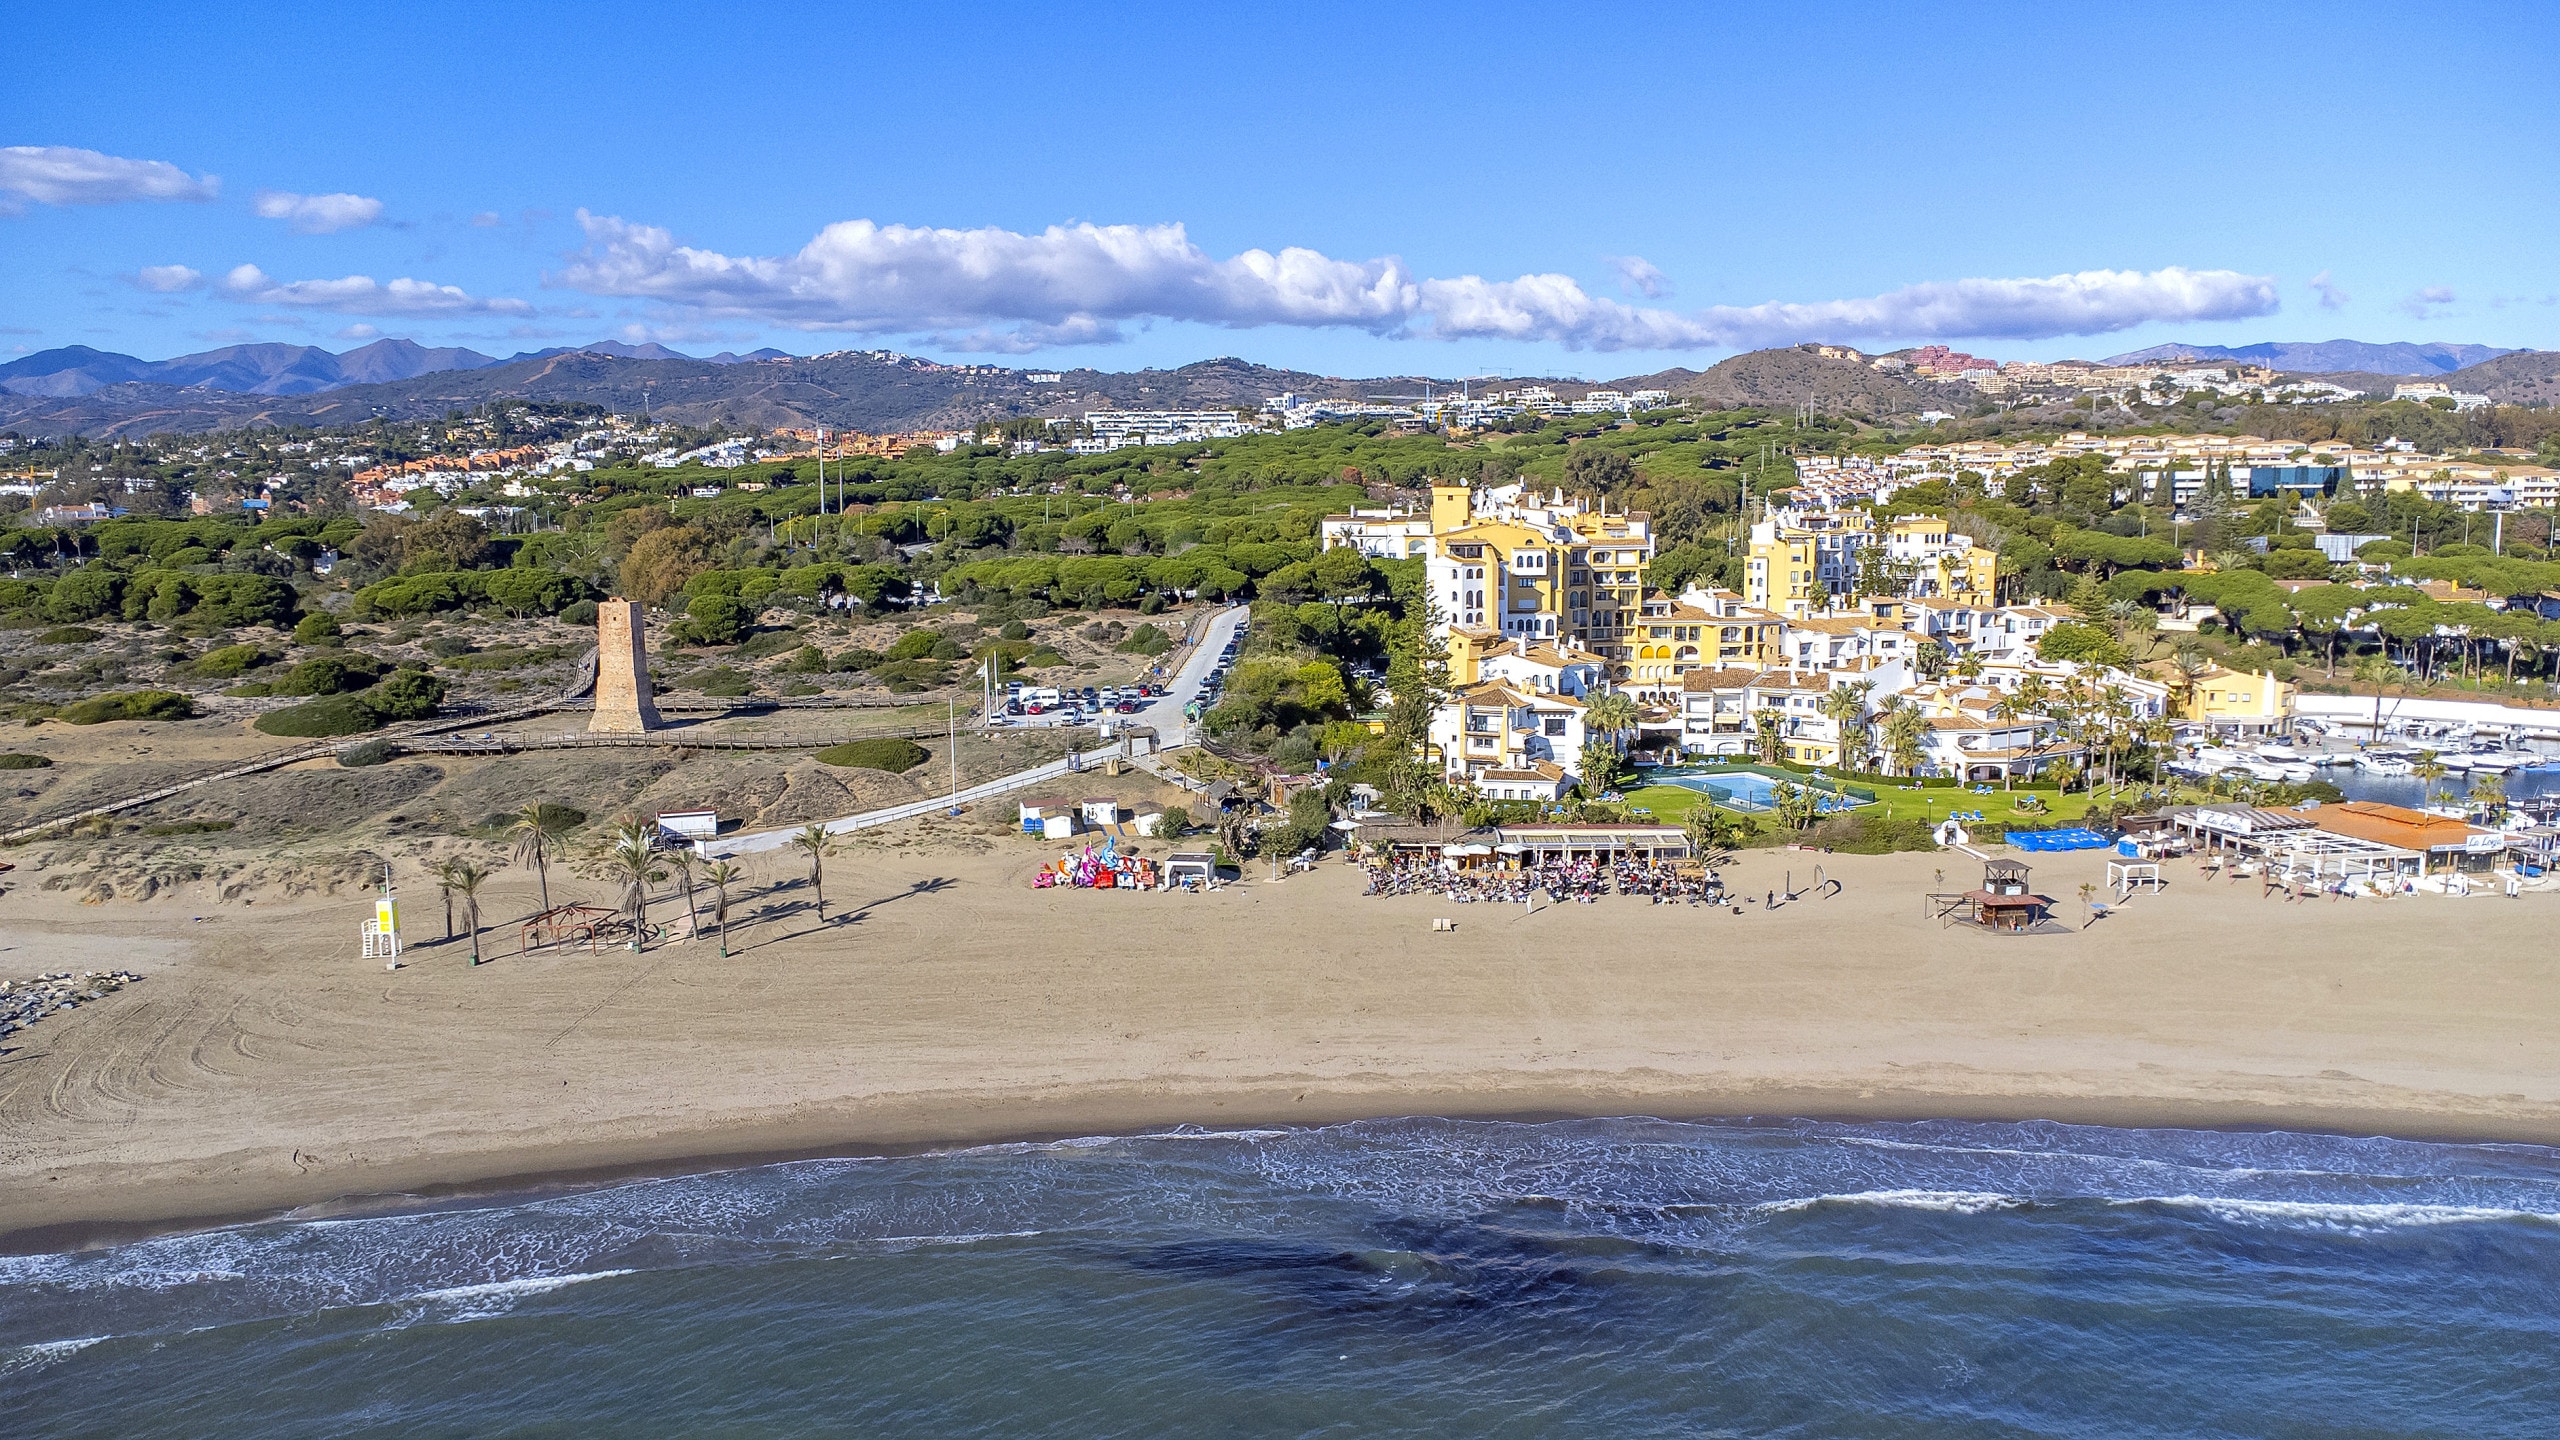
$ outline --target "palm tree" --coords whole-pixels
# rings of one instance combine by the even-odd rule
[[[2438,759],[2438,752],[2430,750],[2421,752],[2420,758],[2412,767],[2412,775],[2422,781],[2424,802],[2432,804],[2437,797],[2437,783],[2450,772]]]
[[[2495,824],[2506,808],[2507,800],[2504,778],[2494,773],[2483,772],[2476,775],[2471,780],[2467,797],[2470,805],[2485,819]]]
[[[1819,794],[1808,785],[1782,782],[1772,787],[1772,807],[1780,821],[1799,831],[1812,824],[1822,812]]]
[[[2213,667],[2210,657],[2193,641],[2179,645],[2169,660],[2172,672],[2171,685],[2181,711],[2191,711],[2191,698],[2196,685]]]
[[[1752,715],[1757,757],[1765,763],[1777,763],[1784,754],[1784,718],[1775,706],[1765,706]]]
[[[1906,777],[1916,774],[1925,757],[1926,736],[1929,728],[1927,717],[1917,708],[1895,696],[1890,698],[1882,710],[1882,730],[1886,755],[1895,772]]]
[[[1614,747],[1623,751],[1625,734],[1637,727],[1639,717],[1637,709],[1632,700],[1623,694],[1613,691],[1590,701],[1585,713],[1585,728],[1587,733],[1604,738]]]
[[[531,865],[536,871],[542,911],[551,910],[547,885],[547,866],[549,859],[563,857],[566,852],[566,838],[570,828],[568,813],[558,806],[537,802],[525,806],[508,817],[506,836],[512,843],[511,858],[518,865]]]
[[[599,841],[586,860],[592,874],[616,885],[618,905],[632,926],[632,950],[644,949],[647,885],[664,878],[655,847],[655,833],[650,827],[627,818]]]
[[[743,879],[744,872],[731,861],[724,859],[711,864],[705,871],[704,879],[714,890],[715,921],[718,931],[721,958],[727,958],[726,931],[730,899],[729,887]]]
[[[689,845],[670,849],[666,853],[666,860],[679,879],[687,909],[687,939],[699,939],[698,915],[694,900],[694,868],[700,857]]]
[[[1817,711],[1834,722],[1839,760],[1844,771],[1862,770],[1870,739],[1867,727],[1867,699],[1873,689],[1873,681],[1835,683],[1817,702]]]
[[[810,869],[810,881],[816,896],[817,911],[821,922],[825,917],[825,902],[823,892],[823,866],[825,859],[838,851],[833,835],[822,824],[812,823],[793,835],[789,844],[808,858]]]
[[[449,943],[454,936],[453,911],[456,884],[455,867],[463,862],[451,859],[434,862],[429,868],[437,884],[444,911],[444,940]]]
[[[448,897],[459,897],[472,948],[472,965],[483,963],[480,947],[480,916],[477,891],[491,873],[466,859],[458,859],[446,863],[444,881],[449,886]]]

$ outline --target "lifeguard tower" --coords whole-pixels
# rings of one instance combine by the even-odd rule
[[[2007,933],[2023,933],[2044,918],[2051,902],[2031,889],[2029,865],[2016,860],[1990,859],[1985,862],[1982,886],[1966,896],[1973,904],[1973,922],[1983,929]]]

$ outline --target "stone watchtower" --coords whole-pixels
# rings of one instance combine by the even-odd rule
[[[654,730],[660,723],[649,685],[644,612],[638,603],[620,598],[599,602],[597,628],[597,662],[594,715],[589,728],[590,733],[638,734]]]

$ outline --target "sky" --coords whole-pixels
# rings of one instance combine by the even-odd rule
[[[2560,131],[2548,123],[2547,77],[2560,53],[2560,5],[1330,5],[659,5],[612,5],[12,6],[12,78],[0,91],[0,359],[69,343],[157,358],[254,339],[347,348],[387,335],[500,353],[606,339],[657,340],[685,351],[895,349],[945,360],[1125,370],[1225,355],[1336,374],[1628,376],[1808,339],[1878,350],[1934,341],[2002,358],[2100,357],[2158,343],[2352,338],[2560,346]]]

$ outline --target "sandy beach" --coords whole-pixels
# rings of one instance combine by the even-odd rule
[[[404,898],[411,962],[396,973],[356,957],[360,896],[228,904],[184,889],[146,903],[87,904],[22,883],[0,900],[7,973],[124,966],[145,983],[11,1037],[0,1057],[0,1232],[25,1249],[151,1226],[621,1169],[710,1166],[732,1157],[952,1144],[1011,1137],[1387,1115],[1762,1114],[2069,1119],[2119,1124],[2270,1126],[2560,1143],[2560,1006],[2550,897],[2288,903],[2175,866],[2171,886],[2082,931],[2011,939],[1944,927],[1924,915],[1920,894],[1972,879],[1965,856],[1751,853],[1727,873],[1753,897],[1825,864],[1844,894],[1741,914],[1619,900],[1540,911],[1421,898],[1366,900],[1350,866],[1198,896],[1030,890],[1026,879],[1050,846],[909,832],[832,861],[823,927],[792,867],[773,860],[734,914],[730,960],[707,939],[648,951],[516,956],[513,921],[534,908],[530,877],[508,871],[484,898],[486,966],[441,934],[433,888],[413,879]],[[2068,915],[2102,857],[2042,856],[2035,879]],[[554,878],[561,899],[601,888]]]

